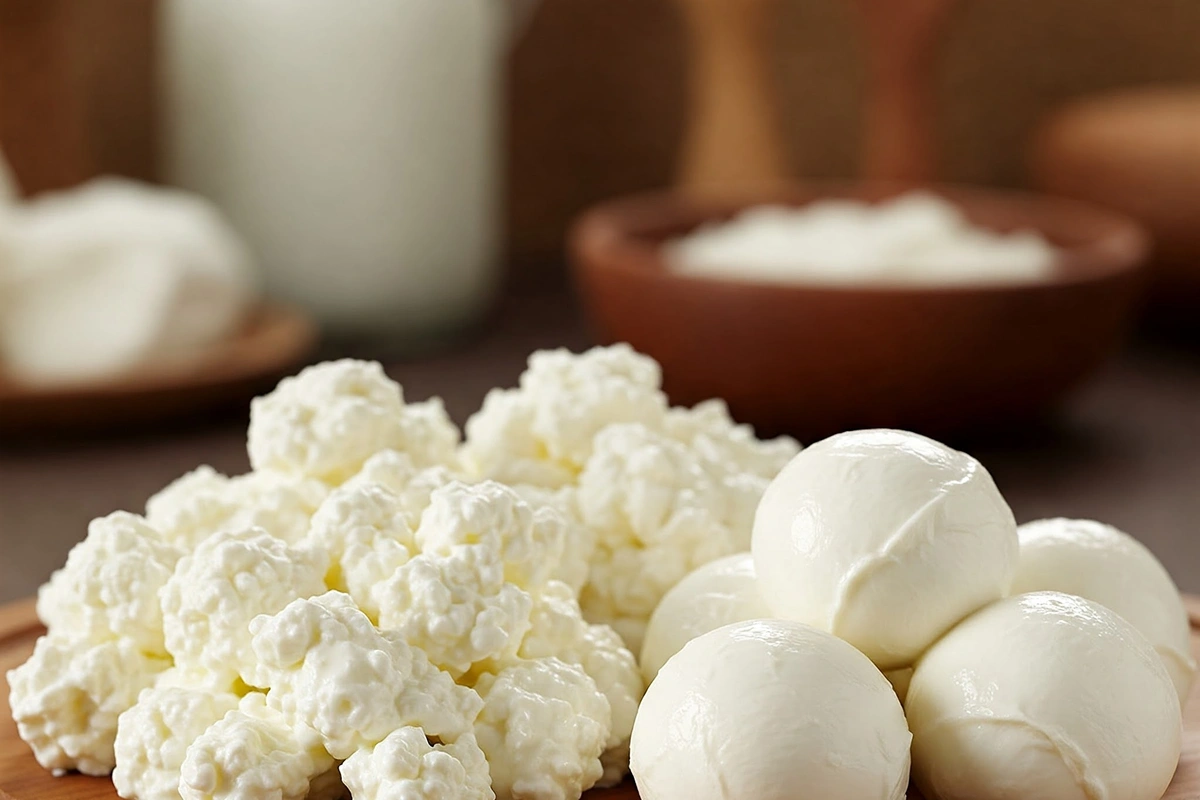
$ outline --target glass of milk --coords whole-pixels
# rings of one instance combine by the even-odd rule
[[[498,283],[503,62],[515,6],[501,0],[166,0],[163,12],[164,168],[169,181],[207,196],[222,207],[261,258],[270,295],[308,308],[333,335],[411,345],[448,336],[477,320],[488,307]]]

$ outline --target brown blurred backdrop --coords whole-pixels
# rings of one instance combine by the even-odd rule
[[[563,229],[576,212],[597,199],[669,183],[682,126],[686,64],[680,23],[672,0],[546,0],[512,58],[508,231],[515,264],[526,270],[558,262]],[[1200,82],[1200,1],[1177,0],[963,0],[950,27],[937,85],[942,176],[951,180],[1003,184],[1021,184],[1023,148],[1032,124],[1065,99],[1097,90],[1148,82]],[[44,188],[108,170],[143,177],[152,174],[152,0],[0,0],[0,138],[28,188]],[[844,0],[781,0],[774,54],[777,87],[797,175],[835,177],[855,173],[862,76],[860,53]]]

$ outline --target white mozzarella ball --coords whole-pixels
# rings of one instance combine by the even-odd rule
[[[827,800],[901,800],[908,786],[910,737],[902,709],[890,685],[866,657],[845,642],[807,625],[783,620],[753,620],[719,628],[692,641],[666,663],[645,696],[635,724],[631,747],[631,767],[642,800],[792,800],[799,795]]]
[[[1050,590],[1076,595],[1103,605],[1124,618],[1147,638],[1162,658],[1182,703],[1187,698],[1198,666],[1192,657],[1188,617],[1178,591],[1165,568],[1145,546],[1116,528],[1089,520],[1050,519],[1025,524],[1019,528],[1020,560],[1013,586],[1014,593]]]
[[[790,462],[768,488],[758,508],[751,547],[763,597],[776,616],[807,623],[843,638],[867,654],[883,670],[906,667],[952,625],[979,608],[1007,594],[1019,555],[1014,517],[986,470],[977,460],[920,435],[893,430],[867,430],[840,434],[808,447]]]
[[[1130,624],[1103,606],[1071,595],[1043,591],[1000,600],[969,618],[936,643],[916,665],[905,706],[913,736],[913,777],[924,794],[934,800],[998,800],[1017,797],[1033,800],[1158,800],[1166,789],[1178,763],[1181,743],[1181,715],[1173,683],[1151,645]]]
[[[710,563],[692,572],[666,594],[650,618],[641,653],[640,664],[646,683],[651,682],[668,659],[694,638],[728,624],[773,616],[759,595],[752,556],[748,552],[730,556]]]

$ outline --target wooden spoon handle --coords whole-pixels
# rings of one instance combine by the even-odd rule
[[[775,100],[768,58],[771,16],[776,0],[678,0],[685,13],[691,53],[690,108],[678,178],[679,189],[695,195],[715,194],[784,180],[788,175],[784,144]]]
[[[857,12],[867,53],[867,92],[863,170],[866,179],[916,184],[934,181],[937,168],[934,126],[936,117],[932,89],[938,45],[955,0],[850,0]]]

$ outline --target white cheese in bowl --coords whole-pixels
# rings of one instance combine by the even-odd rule
[[[799,208],[770,205],[752,207],[729,221],[705,226],[667,245],[665,254],[672,269],[681,274],[770,283],[941,285],[945,284],[1017,283],[1044,279],[1054,271],[1057,250],[1039,233],[1028,231],[1001,233],[972,224],[955,204],[931,193],[911,192],[889,201],[875,204],[852,200],[821,200]]]

